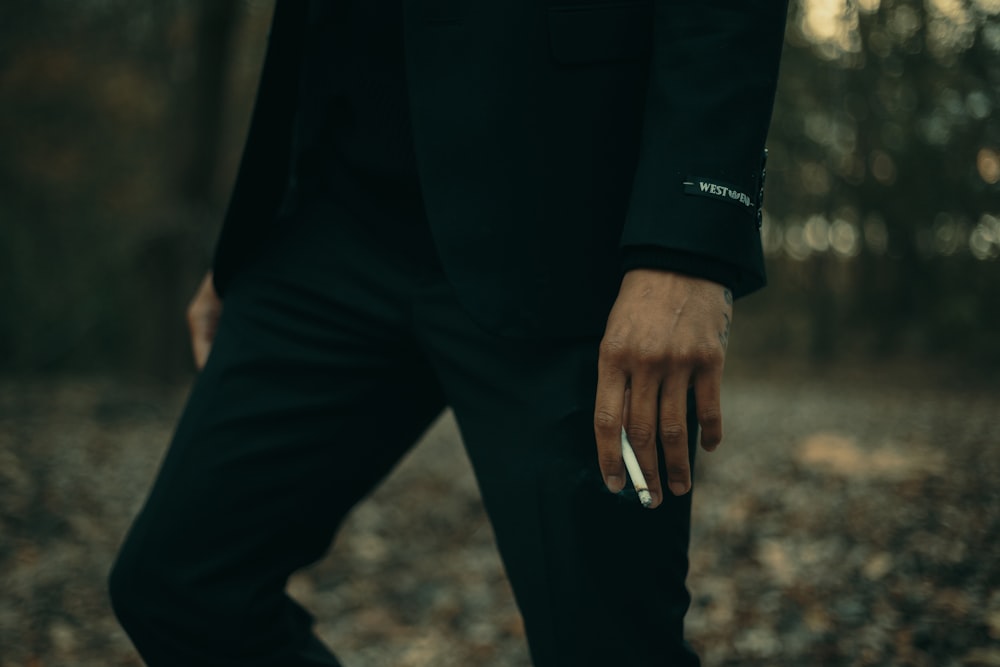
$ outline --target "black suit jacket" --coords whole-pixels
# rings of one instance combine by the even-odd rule
[[[737,297],[765,284],[758,220],[762,185],[762,156],[773,103],[786,14],[786,0],[574,0],[403,0],[406,62],[413,136],[425,209],[446,272],[463,304],[485,328],[511,335],[599,335],[620,281],[624,249],[633,251],[728,267]],[[305,0],[278,0],[248,139],[215,255],[215,286],[222,295],[229,281],[266,238],[287,198],[302,37],[306,19]]]

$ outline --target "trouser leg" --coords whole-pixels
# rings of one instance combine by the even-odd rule
[[[683,640],[683,618],[689,604],[686,580],[691,494],[679,498],[669,495],[655,511],[642,508],[634,492],[613,495],[605,489],[598,469],[593,428],[598,340],[509,341],[482,332],[456,307],[448,289],[442,287],[418,318],[418,330],[458,421],[526,628],[535,667],[631,665],[693,667],[699,661]],[[689,445],[693,462],[697,427],[689,394]]]
[[[196,382],[154,486],[123,547],[110,579],[115,612],[150,667],[281,667],[337,665],[335,660],[310,632],[311,618],[283,592],[290,573],[322,556],[346,512],[383,476],[444,407],[441,391],[407,335],[405,295],[414,273],[371,246],[356,227],[327,219],[339,213],[313,209],[281,243],[230,287],[211,357]]]

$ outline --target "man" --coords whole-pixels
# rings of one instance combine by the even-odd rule
[[[683,638],[691,475],[698,424],[708,451],[722,440],[720,382],[734,299],[765,282],[759,235],[764,142],[773,101],[786,9],[784,1],[717,0],[593,2],[450,0],[278,0],[251,128],[214,262],[188,314],[200,373],[154,488],[124,545],[111,577],[111,596],[120,619],[149,666],[307,666],[340,664],[310,632],[310,616],[283,592],[288,575],[323,555],[344,516],[385,474],[447,404],[454,410],[524,621],[534,665],[698,665]],[[625,426],[654,500],[647,511],[629,491],[621,454],[621,426]]]

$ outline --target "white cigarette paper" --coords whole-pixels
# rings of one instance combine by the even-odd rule
[[[621,440],[622,456],[627,470],[642,505],[647,508],[651,506],[652,502],[652,498],[647,484],[623,426],[621,430]]]

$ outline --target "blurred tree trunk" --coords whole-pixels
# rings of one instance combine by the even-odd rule
[[[811,257],[809,261],[810,290],[809,288],[808,306],[810,322],[810,342],[809,353],[812,361],[821,363],[832,360],[838,351],[837,340],[839,330],[836,303],[830,282],[830,257],[829,252]]]

